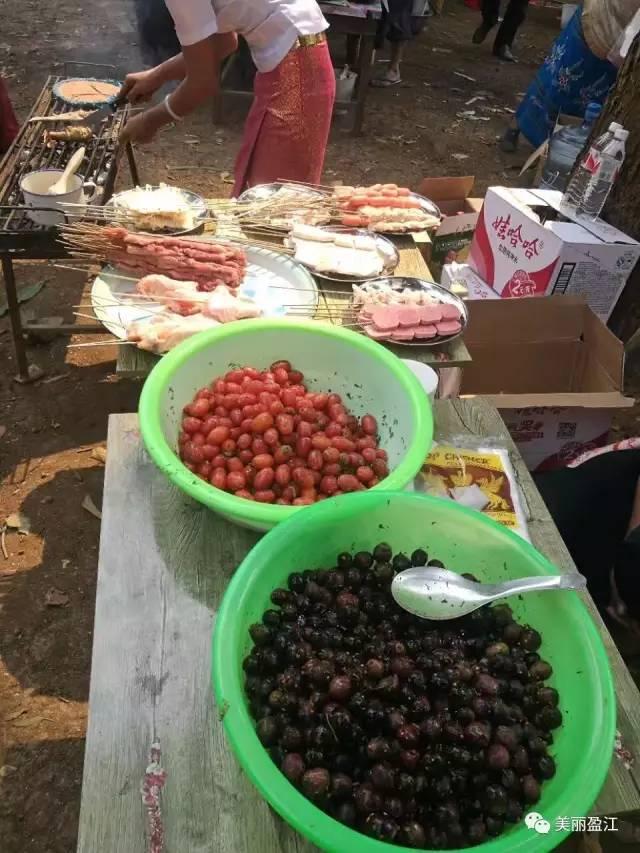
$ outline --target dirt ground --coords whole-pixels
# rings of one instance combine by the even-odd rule
[[[105,444],[108,414],[136,410],[140,385],[115,378],[115,348],[67,349],[68,338],[30,347],[30,358],[46,372],[42,380],[28,387],[14,384],[15,364],[6,316],[0,322],[0,521],[19,511],[30,520],[30,533],[7,532],[0,560],[0,847],[3,853],[70,853],[76,846],[90,669],[99,523],[82,505],[87,495],[99,508],[104,468],[94,449]],[[479,190],[493,183],[515,184],[526,153],[505,157],[495,143],[558,29],[558,17],[535,9],[516,43],[521,64],[506,67],[492,58],[489,44],[475,48],[469,40],[479,17],[456,0],[446,0],[444,15],[432,19],[408,52],[402,87],[370,93],[364,136],[356,140],[337,128],[332,135],[325,177],[365,183],[382,179],[412,185],[423,175],[476,175]],[[63,73],[65,61],[111,62],[121,72],[141,67],[134,16],[127,0],[88,4],[77,1],[3,3],[0,31],[0,71],[9,84],[17,112],[24,117],[48,73]],[[163,180],[212,196],[228,194],[233,159],[241,132],[241,116],[231,114],[222,127],[214,128],[207,108],[178,128],[166,131],[154,145],[137,151],[142,180],[154,183]],[[23,308],[37,316],[60,315],[69,323],[85,282],[83,274],[61,271],[46,263],[18,264],[18,286],[44,280],[45,288]],[[464,110],[476,109],[478,122],[458,116]],[[332,44],[338,62],[343,45]],[[119,181],[126,186],[129,176],[124,171]]]

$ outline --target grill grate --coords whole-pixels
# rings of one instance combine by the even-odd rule
[[[59,141],[47,145],[43,140],[44,130],[65,127],[54,122],[31,122],[27,121],[22,126],[16,139],[0,163],[0,236],[18,238],[22,235],[55,233],[56,229],[36,224],[27,217],[20,188],[20,181],[29,172],[49,168],[63,168],[80,143]],[[95,183],[101,191],[98,203],[105,203],[111,197],[117,171],[118,134],[126,119],[129,107],[124,107],[102,123],[93,139],[85,143],[86,155],[78,171],[85,181]],[[65,104],[54,97],[52,90],[54,85],[64,77],[49,76],[28,117],[63,114],[75,108]]]

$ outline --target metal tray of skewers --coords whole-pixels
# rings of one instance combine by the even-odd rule
[[[332,222],[348,227],[362,228],[391,236],[399,236],[431,230],[439,226],[443,214],[432,200],[393,184],[377,184],[370,187],[355,187],[343,186],[327,187],[285,182],[275,182],[256,186],[247,190],[238,197],[239,204],[264,203],[266,216],[271,227],[289,230],[295,222],[313,225],[323,225]],[[267,206],[273,202],[285,205],[282,213],[269,218]]]

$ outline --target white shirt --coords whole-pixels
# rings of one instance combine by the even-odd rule
[[[315,0],[164,0],[174,21],[176,32],[180,43],[187,46],[203,40],[216,33],[236,32],[246,39],[259,72],[270,72],[281,62],[293,46],[298,36],[319,34],[329,27]]]

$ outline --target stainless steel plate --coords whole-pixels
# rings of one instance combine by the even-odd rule
[[[208,211],[207,206],[203,197],[188,190],[180,188],[172,188],[177,190],[192,210],[194,215],[194,226],[189,229],[178,230],[164,229],[160,231],[148,232],[140,232],[130,224],[126,224],[128,229],[140,233],[152,233],[156,235],[178,236],[183,235],[192,234],[198,231],[202,226],[204,221],[208,216]],[[112,210],[116,212],[118,208],[118,203],[120,199],[133,190],[125,190],[115,194],[105,206],[105,211]],[[158,185],[147,185],[150,190],[159,189]]]
[[[437,302],[454,305],[459,309],[461,320],[461,330],[455,334],[417,341],[400,341],[390,338],[379,338],[375,339],[399,346],[415,347],[436,346],[452,341],[464,334],[468,321],[468,311],[466,303],[459,297],[434,282],[408,277],[391,277],[376,279],[368,284],[374,285],[388,286],[397,291],[406,289],[413,290],[420,290]],[[354,304],[353,309],[357,317],[358,308]]]
[[[340,226],[322,226],[323,230],[335,233],[358,235],[374,238],[379,252],[383,256],[384,266],[382,275],[389,276],[393,274],[400,261],[399,253],[395,245],[383,235],[363,229],[351,228]],[[361,283],[377,279],[379,276],[360,277],[346,276],[335,273],[318,272],[309,266],[307,267],[314,276],[326,280],[341,283]],[[285,244],[293,248],[293,238],[289,237],[285,239]]]

